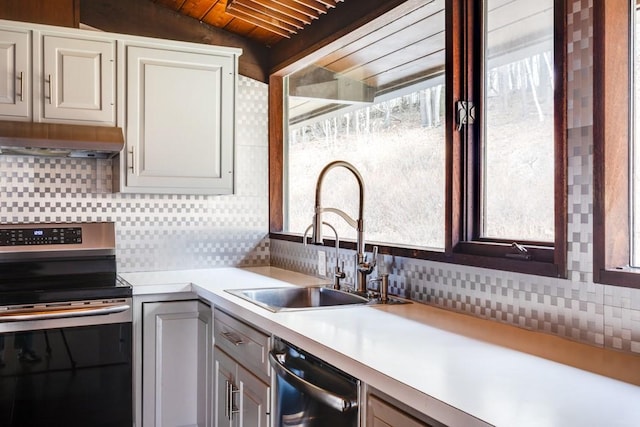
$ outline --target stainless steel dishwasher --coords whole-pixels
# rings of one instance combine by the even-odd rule
[[[360,422],[359,405],[360,381],[296,347],[276,337],[274,347],[269,356],[271,365],[275,373],[274,402],[273,415],[274,427],[358,427]]]

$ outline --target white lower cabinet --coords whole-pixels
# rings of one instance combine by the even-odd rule
[[[228,426],[237,427],[267,427],[269,420],[268,416],[269,410],[269,393],[270,387],[232,359],[225,353],[216,347],[214,358],[214,382],[215,386],[214,409],[216,427]]]
[[[161,427],[191,426],[206,427],[211,426],[211,384],[212,316],[210,307],[197,300],[185,301],[147,302],[142,304],[142,426]]]
[[[370,388],[366,395],[366,411],[364,427],[447,427],[440,423],[387,396]]]
[[[369,396],[367,403],[367,418],[366,427],[373,427],[427,427],[428,425],[417,420],[411,417],[396,407],[389,404],[373,396]]]
[[[214,337],[215,341],[214,356],[214,427],[269,427],[270,402],[269,366],[267,357],[270,345],[270,336],[218,310],[214,310]]]

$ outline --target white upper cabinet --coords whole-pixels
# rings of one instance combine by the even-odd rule
[[[107,37],[93,37],[77,30],[64,29],[60,32],[34,31],[27,28],[25,24],[15,23],[16,27],[0,26],[0,120],[10,120],[116,126],[116,82],[115,77],[116,41]]]
[[[0,28],[0,118],[7,120],[29,120],[31,116],[31,49],[30,32],[26,30],[13,30]]]
[[[129,193],[198,194],[234,194],[235,101],[237,84],[238,59],[241,49],[40,25],[0,20],[0,120],[43,122],[122,127],[127,145],[118,159],[114,159],[114,190]]]
[[[120,187],[122,191],[133,192],[205,194],[231,194],[233,190],[233,151],[237,53],[236,49],[221,50],[143,45],[128,45],[124,48],[126,52],[126,154],[122,160],[121,179],[126,183]]]
[[[42,106],[42,122],[71,122],[79,124],[93,124],[116,125],[115,84],[115,54],[116,44],[114,40],[91,39],[84,36],[82,38],[46,34],[42,36],[42,73],[39,81],[41,93],[40,101]]]

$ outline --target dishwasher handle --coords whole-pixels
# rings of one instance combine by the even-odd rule
[[[281,354],[271,351],[269,354],[270,363],[278,375],[283,378],[298,390],[334,409],[341,412],[346,412],[358,407],[357,397],[345,396],[312,383],[297,375],[281,362],[278,356]]]

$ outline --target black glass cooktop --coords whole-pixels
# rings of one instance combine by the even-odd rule
[[[99,256],[76,259],[71,258],[55,259],[44,259],[4,262],[0,262],[0,305],[9,305],[35,303],[41,302],[72,301],[92,299],[130,297],[132,293],[131,287],[117,282],[115,256]]]

